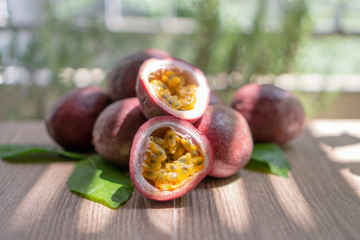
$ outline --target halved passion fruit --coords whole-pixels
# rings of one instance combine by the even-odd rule
[[[190,64],[178,59],[169,58],[164,60],[154,59],[150,59],[144,62],[139,71],[136,88],[137,96],[139,99],[143,113],[149,119],[158,116],[163,116],[168,115],[194,122],[202,116],[209,103],[210,93],[210,89],[206,78],[203,72]]]
[[[171,57],[169,54],[159,49],[147,49],[142,51],[136,52],[127,56],[123,58],[114,65],[110,71],[107,78],[107,92],[110,97],[113,101],[126,98],[136,97],[136,93],[135,89],[138,72],[141,66],[145,60],[152,58],[163,59]]]
[[[136,188],[145,196],[153,200],[164,201],[180,197],[192,189],[210,172],[213,162],[213,153],[209,140],[192,125],[188,122],[171,116],[163,116],[150,119],[140,127],[134,138],[134,141],[131,149],[129,169],[131,178]]]

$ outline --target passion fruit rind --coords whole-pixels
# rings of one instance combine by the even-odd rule
[[[141,125],[147,121],[147,120],[140,110],[139,102],[137,98],[129,98],[114,102],[106,108],[104,110],[99,116],[95,124],[93,132],[93,140],[96,151],[109,162],[126,169],[129,167],[129,161],[130,151],[134,136]]]
[[[151,58],[155,58],[162,59],[171,57],[169,54],[159,49],[147,49],[142,51],[136,52],[125,57],[120,60],[113,66],[108,75],[107,80],[107,92],[112,100],[113,101],[126,98],[136,97],[136,93],[135,89],[136,83],[136,79],[140,68],[144,61]]]
[[[223,178],[231,176],[235,174],[249,162],[253,148],[253,142],[250,130],[246,120],[241,114],[234,110],[223,105],[214,105],[208,107],[202,118],[193,125],[208,138],[213,148],[214,158],[214,164],[209,176]]]
[[[144,62],[139,71],[136,88],[137,96],[140,102],[142,111],[148,119],[159,116],[172,116],[192,122],[197,121],[203,114],[209,103],[210,95],[210,89],[206,78],[202,71],[190,64],[182,60],[171,58],[161,60],[157,59],[150,59]],[[165,72],[173,71],[175,74],[173,79],[178,78],[182,79],[180,82],[184,81],[180,87],[175,92],[171,90],[171,82],[161,82],[161,79],[158,80],[159,84],[154,84],[152,76],[160,71],[164,71],[164,77],[167,77]],[[186,103],[188,100],[192,103]],[[184,102],[187,104],[178,104]],[[159,94],[162,92],[167,94]],[[188,89],[182,92],[186,88]]]
[[[271,84],[249,84],[238,89],[234,96],[232,103],[232,107],[243,115],[247,120],[249,124],[253,138],[255,142],[274,142],[280,145],[284,145],[299,135],[303,130],[305,123],[305,113],[301,103],[297,97],[291,92],[275,86]]]
[[[110,102],[109,97],[105,94],[101,88],[92,86],[90,87],[74,89],[66,93],[59,99],[57,101],[47,116],[45,121],[48,132],[55,142],[66,149],[77,151],[87,151],[92,149],[92,132],[96,119],[103,110]]]
[[[161,201],[165,201],[177,198],[185,194],[192,189],[211,171],[213,163],[213,152],[212,147],[208,139],[196,129],[193,125],[186,121],[172,116],[163,116],[150,119],[140,127],[134,138],[133,144],[131,149],[129,169],[131,178],[137,190],[145,196],[151,199]],[[191,149],[195,149],[196,153],[191,153],[191,151],[185,151],[181,153],[175,158],[176,152],[175,149],[172,155],[170,143],[166,143],[170,131],[172,137],[181,138],[185,142],[189,142],[193,146]],[[145,175],[148,169],[153,169],[155,165],[160,165],[155,167],[159,169],[161,163],[161,171],[157,170],[159,175],[161,183],[165,183],[169,185],[173,184],[173,186],[166,186],[163,188],[150,179],[152,178]],[[173,165],[179,165],[183,163],[191,169],[191,174],[183,174],[174,169],[171,169]],[[191,155],[191,158],[201,157],[202,161],[192,164],[186,162],[185,156]],[[163,180],[165,176],[171,176],[174,175],[184,178],[175,183],[168,179]],[[182,146],[178,138],[178,148]],[[153,166],[150,162],[153,153]],[[166,159],[161,155],[166,154]],[[184,157],[178,157],[178,162],[176,158],[181,155]],[[163,145],[167,145],[167,147],[162,148]],[[157,154],[156,149],[160,150]]]

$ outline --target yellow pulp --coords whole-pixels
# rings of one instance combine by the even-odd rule
[[[160,69],[150,74],[149,81],[152,85],[155,90],[162,101],[166,102],[168,105],[177,110],[191,110],[195,107],[197,86],[193,84],[191,85],[185,85],[185,79],[180,71],[174,70]]]
[[[197,146],[193,144],[186,138],[182,138],[172,130],[167,130],[163,138],[154,136],[150,136],[150,140],[149,147],[146,151],[142,175],[152,185],[161,190],[173,190],[183,185],[187,179],[203,169],[203,157]]]

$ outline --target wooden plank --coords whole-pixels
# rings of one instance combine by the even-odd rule
[[[285,153],[293,166],[288,180],[277,176],[242,170],[235,176],[225,179],[207,178],[193,190],[181,198],[166,202],[158,202],[147,199],[135,190],[129,201],[117,210],[112,210],[101,205],[81,198],[69,192],[66,187],[66,181],[72,170],[74,162],[42,164],[12,164],[0,160],[0,239],[153,239],[357,239],[360,234],[360,153],[360,121],[323,121],[312,121],[302,135],[285,147]],[[42,122],[22,122],[20,123],[0,123],[0,143],[24,143],[53,144],[47,135]]]
[[[115,211],[96,203],[89,201],[70,193],[66,187],[66,182],[73,168],[74,163],[28,164],[13,164],[0,161],[0,177],[6,181],[0,181],[0,225],[1,239],[97,239],[139,239],[144,236],[150,239],[161,239],[172,236],[174,221],[174,201],[164,202],[157,202],[149,200],[135,191],[129,201],[121,208]],[[0,123],[0,143],[45,144],[52,144],[46,133],[43,123],[37,122],[28,122],[24,123]]]

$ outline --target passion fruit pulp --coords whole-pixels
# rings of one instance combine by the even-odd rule
[[[145,196],[153,200],[164,201],[180,197],[192,189],[208,174],[212,167],[213,161],[213,154],[211,145],[207,138],[199,132],[189,122],[170,116],[163,116],[150,119],[140,127],[134,138],[133,145],[131,149],[129,169],[131,178],[136,188]]]
[[[214,165],[209,175],[215,177],[223,178],[228,177],[236,173],[247,164],[250,159],[253,148],[253,143],[250,130],[245,118],[241,114],[230,108],[223,105],[215,105],[213,106],[209,106],[201,119],[194,124],[195,127],[208,138],[213,148],[214,158]]]
[[[149,119],[158,116],[164,116],[168,115],[194,122],[201,117],[209,103],[210,93],[210,89],[206,77],[200,70],[188,63],[181,60],[169,58],[164,60],[152,59],[145,61],[139,71],[136,88],[137,96],[139,99],[143,113]]]
[[[61,146],[69,150],[82,151],[90,150],[92,147],[92,131],[96,120],[101,111],[110,103],[110,100],[106,94],[98,87],[85,87],[87,88],[75,89],[69,92],[68,92],[59,99],[52,108],[46,119],[46,124],[49,135],[53,138],[53,140]]]
[[[93,132],[93,139],[95,148],[98,153],[108,161],[123,168],[128,168],[129,162],[130,151],[134,136],[141,125],[147,121],[145,117],[141,112],[137,98],[129,98],[114,102],[106,108],[105,108],[96,121]]]
[[[285,144],[300,134],[304,128],[305,120],[305,113],[300,101],[298,99],[294,94],[290,92],[270,84],[265,84],[261,85],[257,84],[248,84],[239,89],[235,94],[232,103],[233,108],[244,115],[248,122],[255,142],[274,142],[281,145]]]
[[[114,101],[126,98],[136,97],[136,93],[135,88],[137,75],[140,68],[144,61],[151,58],[156,58],[160,59],[169,58],[170,56],[169,54],[161,50],[157,49],[148,49],[146,50],[137,52],[127,56],[122,59],[113,66],[108,75],[107,82],[107,92],[110,97]]]

